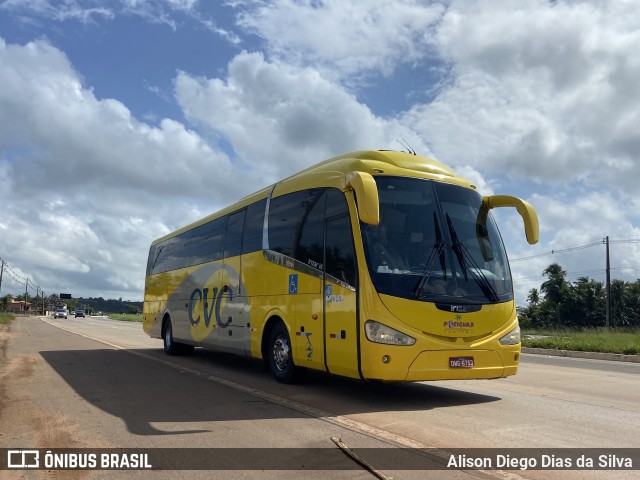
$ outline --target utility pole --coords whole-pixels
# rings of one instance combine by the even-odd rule
[[[4,267],[5,265],[5,261],[2,259],[0,259],[1,264],[0,265],[0,293],[1,291],[2,279]]]
[[[611,291],[610,268],[609,241],[609,236],[606,236],[604,240],[606,247],[606,328],[609,328],[611,324]]]
[[[24,312],[26,316],[27,308],[28,288],[29,279],[27,278],[25,282],[25,291],[24,308]]]

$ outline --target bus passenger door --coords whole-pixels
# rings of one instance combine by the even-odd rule
[[[324,265],[325,271],[323,303],[324,310],[325,360],[327,369],[331,373],[355,378],[359,378],[358,363],[358,356],[357,299],[355,257],[349,217],[347,213],[326,220],[325,235],[325,260]]]
[[[243,227],[246,213],[246,209],[244,209],[229,215],[224,242],[224,257],[225,281],[219,293],[222,297],[220,301],[221,308],[216,310],[219,314],[219,327],[216,331],[219,349],[239,354],[247,354],[249,337],[248,330],[248,313],[246,292],[242,282],[242,271],[241,248]]]

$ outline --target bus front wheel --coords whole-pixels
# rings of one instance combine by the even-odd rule
[[[286,327],[282,322],[278,322],[271,331],[268,352],[269,366],[276,380],[282,383],[294,383],[301,377],[302,369],[294,364],[292,347]]]

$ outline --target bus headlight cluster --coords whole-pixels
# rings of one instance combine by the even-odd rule
[[[520,327],[518,326],[499,340],[502,345],[515,345],[521,342],[521,336]]]
[[[393,345],[400,345],[407,346],[415,344],[415,338],[409,336],[387,326],[378,322],[369,319],[365,324],[365,332],[368,340],[378,343]]]

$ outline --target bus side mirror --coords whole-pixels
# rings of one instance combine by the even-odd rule
[[[488,209],[504,207],[515,207],[523,220],[525,228],[526,237],[529,244],[534,244],[538,242],[539,238],[539,224],[537,214],[532,205],[527,202],[516,197],[505,195],[495,195],[491,196],[483,196],[483,202],[487,207]]]
[[[346,174],[346,185],[354,190],[357,202],[358,210],[358,214],[361,221],[367,224],[374,225],[379,224],[380,217],[379,206],[379,201],[377,187],[373,176],[366,172],[354,171]]]

